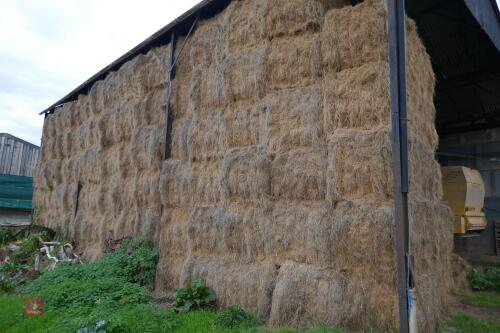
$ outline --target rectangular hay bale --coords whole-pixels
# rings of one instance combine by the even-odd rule
[[[315,34],[309,34],[292,37],[285,37],[273,40],[269,48],[266,64],[267,81],[270,89],[281,89],[312,85],[321,74],[321,61],[319,37]]]
[[[247,50],[239,52],[234,52],[229,55],[228,63],[225,75],[227,80],[232,101],[244,100],[257,101],[263,96],[266,86],[264,69],[265,71],[265,59],[267,52],[267,47],[264,43],[257,46],[259,47],[254,47],[251,51]]]
[[[313,85],[307,87],[281,90],[268,95],[264,102],[265,112],[265,136],[267,143],[268,150],[272,152],[285,152],[292,148],[305,147],[318,147],[325,143],[322,110],[321,86]]]
[[[329,10],[325,15],[324,24],[321,34],[321,49],[323,64],[327,69],[336,72],[349,68],[358,67],[367,62],[375,62],[386,61],[388,58],[388,50],[387,43],[388,39],[386,30],[387,16],[385,8],[382,1],[376,0],[366,1],[355,6],[347,6],[340,9]]]
[[[256,47],[259,44],[267,37],[266,26],[266,14],[269,0],[253,0],[251,1],[239,1],[233,3],[235,7],[232,12],[230,18],[228,32],[228,38],[229,50],[232,52]]]
[[[296,35],[296,34],[308,31],[317,31],[321,25],[324,13],[324,8],[321,1],[311,0],[296,0],[292,1],[288,0],[270,0],[266,19],[268,32],[271,37],[276,37],[284,35]]]
[[[393,198],[392,151],[390,131],[387,127],[378,131],[366,130],[337,130],[334,135],[329,137],[327,183],[327,196],[330,201],[363,199],[386,200]],[[409,162],[410,197],[418,199],[440,200],[442,192],[439,167],[434,155],[434,150],[429,148],[416,137],[409,136]]]
[[[327,166],[326,154],[326,150],[318,149],[299,148],[285,153],[277,154],[272,163],[271,189],[273,197],[278,199],[299,200],[324,200],[326,195],[327,187],[325,170]]]
[[[248,200],[263,200],[271,193],[271,160],[264,147],[255,146],[253,147],[229,150],[224,156],[221,169],[220,178],[220,186],[225,200],[235,200],[239,199]]]

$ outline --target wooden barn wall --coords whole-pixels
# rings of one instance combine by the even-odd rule
[[[7,174],[21,176],[27,176],[32,177],[33,173],[38,157],[40,148],[34,145],[8,134],[0,134],[0,174]]]

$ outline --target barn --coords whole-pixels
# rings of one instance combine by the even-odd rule
[[[7,133],[0,133],[0,225],[27,225],[31,223],[32,218],[33,174],[37,161],[40,149],[39,147]]]
[[[35,205],[41,207],[40,222],[75,240],[88,259],[101,256],[107,240],[142,234],[154,239],[160,253],[155,285],[157,294],[166,293],[200,276],[216,291],[220,305],[238,304],[254,311],[271,325],[305,325],[312,320],[341,327],[390,329],[398,326],[398,301],[395,250],[395,228],[387,18],[387,6],[384,0],[247,0],[239,1],[205,0],[95,75],[46,110],[41,152],[35,180]],[[455,136],[472,131],[492,131],[500,125],[498,115],[499,100],[484,91],[498,91],[500,70],[497,43],[491,27],[480,23],[480,9],[463,0],[437,1],[408,1],[407,42],[409,181],[408,207],[414,268],[423,331],[434,331],[446,312],[447,295],[452,286],[453,217],[442,197],[441,171],[436,154],[441,135]]]

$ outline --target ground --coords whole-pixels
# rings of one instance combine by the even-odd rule
[[[157,252],[151,242],[144,238],[127,240],[97,261],[74,264],[60,264],[54,270],[46,262],[38,274],[33,274],[33,255],[50,236],[42,233],[25,236],[9,232],[0,228],[0,320],[0,333],[133,333],[137,332],[170,333],[346,333],[345,329],[317,326],[305,331],[283,328],[271,331],[251,313],[237,306],[231,306],[226,309],[216,307],[217,296],[200,278],[178,290],[168,299],[155,300],[151,294],[157,262]],[[452,295],[449,317],[439,333],[500,333],[500,264],[477,267],[467,275],[471,289]],[[23,298],[41,295],[45,303],[45,316],[25,318]],[[366,330],[359,333],[382,333],[382,331]],[[62,247],[50,251],[62,255]],[[419,320],[426,319],[420,315]]]
[[[451,296],[450,313],[448,322],[442,330],[442,333],[483,333],[500,332],[500,294],[493,292],[468,292]]]

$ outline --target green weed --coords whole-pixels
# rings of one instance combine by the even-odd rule
[[[0,247],[10,242],[14,235],[11,229],[4,227],[0,227]]]
[[[257,322],[255,318],[252,314],[247,312],[239,306],[235,305],[231,305],[224,311],[218,314],[216,321],[217,325],[231,328],[245,326],[250,327],[255,326]]]
[[[493,291],[500,292],[500,264],[495,265],[483,267],[482,269],[474,269],[467,273],[467,278],[472,289],[480,291]]]
[[[189,311],[193,309],[199,309],[211,305],[215,302],[216,298],[215,294],[212,289],[207,286],[199,276],[192,284],[188,284],[184,287],[180,289],[174,290],[174,299],[173,306],[177,311],[181,312],[185,312]]]

